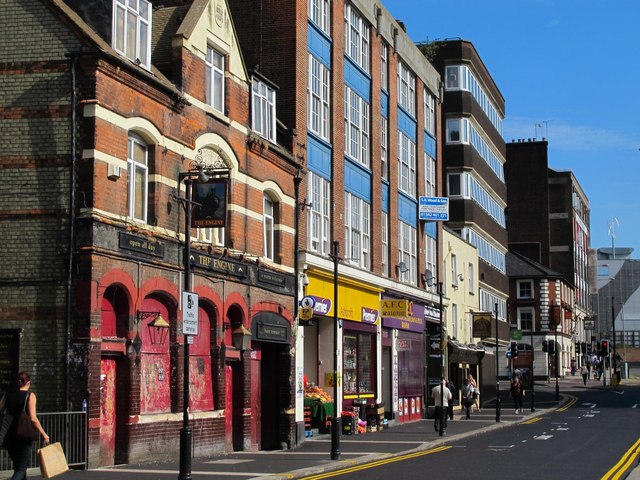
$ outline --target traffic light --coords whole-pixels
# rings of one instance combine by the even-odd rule
[[[601,342],[601,346],[602,356],[608,356],[609,352],[609,345],[608,340],[602,340]]]
[[[517,343],[513,342],[512,342],[510,346],[511,358],[516,358],[518,355],[518,347]]]
[[[542,345],[542,351],[546,353],[547,351],[548,353],[548,342],[547,340],[543,340]]]
[[[586,354],[587,352],[587,346],[586,342],[581,342],[581,352],[582,354]]]
[[[556,344],[554,340],[550,340],[548,343],[548,352],[550,355],[554,355],[556,352]]]

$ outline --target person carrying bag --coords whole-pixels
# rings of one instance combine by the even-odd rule
[[[49,437],[44,431],[36,415],[36,395],[30,392],[31,380],[30,375],[26,372],[19,372],[17,382],[18,389],[6,395],[6,409],[8,414],[12,415],[14,419],[4,440],[3,445],[8,451],[13,463],[14,473],[10,480],[23,480],[27,478],[26,474],[32,452],[33,441],[38,439],[38,435],[42,436],[44,443],[49,444]]]

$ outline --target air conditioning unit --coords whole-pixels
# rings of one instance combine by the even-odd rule
[[[117,165],[109,164],[108,167],[108,179],[112,180],[116,180],[120,178],[121,174],[121,167]]]

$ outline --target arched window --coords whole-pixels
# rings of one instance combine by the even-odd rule
[[[274,260],[275,256],[275,203],[268,194],[264,193],[263,198],[263,256],[272,261]]]
[[[149,153],[147,144],[138,135],[130,134],[128,141],[127,170],[127,208],[129,217],[147,223],[148,197],[148,159]]]

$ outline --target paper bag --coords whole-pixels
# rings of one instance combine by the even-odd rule
[[[63,449],[60,443],[56,442],[37,450],[40,464],[41,474],[43,478],[50,478],[65,472],[69,470]]]

